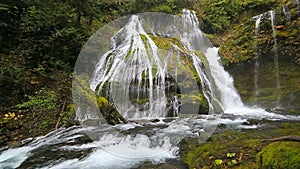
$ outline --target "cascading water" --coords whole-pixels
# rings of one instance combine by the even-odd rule
[[[274,45],[273,50],[276,51],[277,49],[277,43],[276,34],[275,23],[274,25],[275,19],[275,11],[274,10],[270,10],[269,13],[271,25],[273,33],[274,43]]]
[[[255,90],[254,88],[255,94],[255,102],[257,102],[257,98],[259,95],[259,86],[258,82],[259,76],[258,78],[259,62],[259,53],[257,50],[256,54],[254,68],[254,84]],[[253,19],[255,20],[255,37],[257,37],[259,33],[261,20],[262,20],[263,14],[259,14],[261,15],[258,15],[252,18]],[[255,42],[256,47],[257,49],[257,46]]]
[[[169,159],[178,159],[178,144],[181,139],[187,137],[196,137],[203,142],[213,133],[218,123],[224,123],[241,128],[248,118],[290,119],[299,120],[299,117],[279,115],[267,112],[259,108],[250,108],[244,105],[233,84],[233,79],[224,69],[218,55],[218,49],[214,48],[198,27],[198,21],[195,13],[184,9],[182,17],[156,13],[141,14],[123,18],[104,28],[109,32],[97,33],[87,42],[76,64],[81,66],[75,67],[73,86],[74,101],[77,106],[77,117],[84,125],[58,129],[45,136],[37,138],[26,145],[21,147],[4,151],[0,153],[0,164],[5,168],[87,168],[120,169],[136,167],[141,163],[148,161],[155,163],[161,163]],[[95,92],[106,99],[115,106],[119,113],[128,120],[127,124],[108,125],[95,105],[99,100],[94,99]],[[200,107],[190,103],[189,97],[198,99],[201,91],[207,102],[209,110],[208,115],[198,115]],[[223,112],[235,117],[230,119],[219,118]],[[157,118],[159,122],[155,123],[149,119]],[[176,117],[168,121],[165,117]]]
[[[128,24],[125,27],[112,37],[113,42],[112,43],[113,49],[107,52],[100,60],[96,68],[95,77],[91,84],[91,89],[95,90],[98,85],[100,86],[98,90],[101,91],[105,83],[109,82],[111,97],[115,98],[114,103],[120,112],[125,112],[124,116],[127,118],[160,117],[164,117],[166,112],[163,106],[167,104],[167,99],[163,91],[167,88],[165,84],[167,61],[159,59],[158,48],[144,30],[137,16],[133,15],[130,19]],[[134,82],[137,82],[136,87],[137,93],[146,93],[147,88],[143,88],[142,83],[146,83],[149,85],[148,96],[149,102],[147,111],[138,112],[138,109],[134,108],[127,97]],[[118,45],[116,44],[117,39],[123,36],[126,36],[124,41]],[[147,79],[143,79],[143,75],[148,76]],[[144,41],[141,36],[145,37]],[[153,72],[155,67],[156,73]],[[137,99],[140,99],[138,94]],[[146,41],[147,45],[143,42]],[[116,96],[112,95],[116,93]]]
[[[113,48],[103,55],[96,66],[96,70],[91,83],[91,89],[95,91],[96,89],[99,93],[103,90],[107,90],[107,88],[103,88],[106,83],[109,88],[109,96],[105,97],[110,98],[118,110],[126,119],[158,118],[167,116],[167,109],[177,110],[180,109],[167,101],[173,98],[167,98],[167,91],[169,83],[165,80],[171,78],[175,80],[181,89],[184,88],[178,73],[176,69],[181,69],[184,62],[191,60],[195,67],[191,64],[191,69],[196,69],[202,84],[204,95],[208,101],[210,110],[209,114],[213,114],[217,113],[214,109],[218,101],[217,96],[214,92],[212,81],[209,76],[208,72],[202,62],[194,52],[196,50],[203,52],[211,44],[198,28],[198,22],[195,15],[188,11],[183,11],[182,22],[173,23],[175,27],[168,29],[165,27],[161,28],[161,23],[155,24],[153,20],[142,21],[148,18],[133,15],[125,26],[112,37],[112,44]],[[166,52],[162,51],[155,43],[152,38],[161,38],[162,34],[165,37],[179,37],[182,44],[180,45],[174,43]],[[145,100],[146,104],[142,104],[143,108],[132,104],[133,99],[138,101]],[[182,58],[182,54],[191,55],[191,58]],[[149,24],[150,30],[141,25],[146,23]],[[136,98],[131,98],[130,92],[135,93]],[[180,94],[191,94],[181,90]],[[175,30],[181,26],[183,30]],[[125,37],[124,41],[120,42],[121,38]],[[198,83],[194,80],[195,85]]]
[[[277,97],[276,102],[276,104],[278,107],[280,102],[281,96],[280,90],[281,86],[280,84],[279,69],[278,55],[277,46],[276,32],[275,25],[275,11],[273,10],[271,10],[267,12],[253,17],[252,20],[256,21],[255,22],[255,37],[257,38],[259,35],[260,25],[264,17],[268,17],[272,28],[273,38],[274,43],[272,51],[273,51],[274,55],[273,54],[274,68],[274,74],[276,78],[276,97]],[[258,50],[256,53],[254,68],[254,84],[255,90],[254,97],[255,95],[255,100],[257,103],[257,99],[259,96],[259,82],[258,84],[259,78],[258,76],[259,72],[259,57],[260,53]],[[286,7],[284,7],[285,12],[287,10],[289,9]],[[257,46],[256,44],[256,48],[257,50]]]
[[[273,60],[274,58],[274,69],[276,78],[277,98],[277,106],[279,106],[281,95],[280,90],[281,86],[280,85],[279,68],[278,55],[277,46],[276,31],[274,21],[275,23],[275,12],[274,10],[270,10],[269,12],[271,24],[273,33],[274,43],[273,47],[274,55]]]

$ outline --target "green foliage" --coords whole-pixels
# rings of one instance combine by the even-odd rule
[[[66,110],[67,111],[65,111],[60,114],[61,118],[61,123],[63,124],[67,124],[71,122],[69,121],[72,121],[74,117],[75,105],[73,104],[69,104]]]
[[[217,165],[222,165],[223,164],[223,160],[219,159],[217,159],[213,162]]]
[[[206,1],[200,1],[200,5],[199,3],[198,8],[194,10],[198,11],[200,10],[200,16],[204,21],[207,25],[211,25],[212,30],[205,30],[209,33],[223,33],[233,25],[233,23],[237,24],[247,20],[253,16],[261,12],[261,8],[265,11],[269,10],[273,6],[275,6],[280,3],[280,1],[272,0],[258,0],[260,1],[254,0],[237,1],[225,0],[208,0]],[[243,16],[246,11],[249,13]]]
[[[49,69],[56,68],[61,69],[65,67],[65,65],[73,65],[78,54],[82,44],[86,39],[88,34],[84,30],[83,28],[76,28],[74,22],[75,16],[71,9],[68,5],[64,4],[46,3],[38,3],[30,6],[21,18],[21,22],[19,30],[21,32],[20,51],[20,55],[26,58],[31,61],[30,67],[36,67],[37,63],[42,64]],[[50,10],[54,8],[59,8],[59,10]]]
[[[169,14],[173,12],[171,8],[172,7],[167,6],[169,5],[164,4],[162,5],[156,6],[151,9],[151,11],[156,12],[158,12],[169,13]]]
[[[222,56],[222,60],[223,64],[227,65],[233,63],[235,63],[248,60],[254,57],[255,53],[255,43],[253,43],[254,39],[254,27],[250,25],[246,24],[239,24],[241,25],[236,25],[232,31],[228,32],[226,36],[222,37],[226,42],[226,44],[221,46],[219,51],[221,56]]]
[[[236,153],[228,153],[225,155],[229,158],[232,158],[236,156]]]
[[[42,90],[39,91],[35,93],[36,94],[32,96],[28,96],[29,100],[20,104],[18,104],[17,103],[16,108],[23,109],[30,109],[31,111],[35,111],[39,110],[40,111],[52,111],[56,110],[57,102],[57,98],[55,93],[53,92],[55,91],[46,91],[42,89]]]
[[[0,11],[4,11],[5,9],[5,11],[9,10],[9,6],[4,4],[1,4],[0,2]]]
[[[24,58],[20,58],[14,55],[1,55],[0,53],[0,87],[2,90],[0,94],[0,97],[1,105],[9,105],[12,101],[19,99],[15,96],[17,96],[21,93],[23,94],[26,90],[34,89],[32,88],[35,87],[30,85],[30,81],[35,77],[31,74],[30,70],[25,69],[25,68],[22,63],[24,63]]]
[[[154,12],[175,13],[176,13],[186,6],[181,0],[129,0],[131,1],[125,0],[119,0],[121,1],[116,1],[123,6],[119,6],[118,11],[119,9],[119,14],[121,11],[121,14],[129,14],[136,13],[153,11]]]
[[[76,22],[76,13],[73,7],[66,3],[54,1],[33,1],[25,0],[15,1],[9,0],[0,5],[5,6],[8,10],[0,10],[0,17],[1,21],[0,26],[0,62],[1,66],[0,70],[0,86],[3,90],[0,97],[1,105],[11,106],[16,102],[22,101],[25,94],[30,95],[42,86],[47,86],[45,79],[49,80],[52,76],[53,72],[61,71],[72,72],[73,66],[81,48],[91,33],[89,25],[77,27]]]

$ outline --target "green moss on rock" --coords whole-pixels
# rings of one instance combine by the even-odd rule
[[[159,57],[163,57],[168,53],[164,53],[164,51],[168,51],[174,49],[174,45],[178,47],[181,51],[178,51],[180,56],[181,61],[185,66],[180,68],[185,72],[181,72],[182,70],[178,70],[178,75],[179,77],[182,73],[192,75],[191,77],[185,77],[187,78],[191,78],[190,80],[186,79],[186,81],[188,81],[192,82],[196,81],[199,90],[192,92],[193,94],[189,96],[185,96],[181,94],[177,95],[185,98],[185,103],[188,105],[199,105],[199,109],[198,113],[201,114],[207,114],[209,110],[208,102],[204,95],[202,91],[201,80],[193,64],[193,61],[190,55],[190,51],[187,51],[178,39],[174,37],[167,37],[155,36],[151,34],[147,35],[152,39],[156,46],[160,49],[159,53],[161,56]],[[209,67],[207,61],[205,57],[201,51],[194,51],[194,52],[204,63],[206,67]],[[140,36],[144,42],[145,43],[147,43],[147,37],[144,35],[140,35]],[[189,83],[185,83],[185,86],[180,86],[184,88],[189,87]],[[174,52],[174,56],[175,55],[179,54]],[[190,85],[194,85],[196,84],[192,84]]]
[[[286,136],[288,135],[299,136],[299,131],[300,124],[289,122],[284,123],[282,122],[264,122],[260,121],[259,123],[265,123],[264,125],[270,127],[262,128],[259,130],[245,130],[239,131],[229,130],[213,134],[205,143],[199,143],[197,139],[187,138],[183,140],[180,145],[180,155],[182,162],[187,164],[190,169],[199,168],[224,168],[247,169],[255,169],[261,163],[260,159],[269,156],[270,160],[276,156],[279,156],[283,158],[291,158],[291,162],[289,159],[282,159],[289,162],[290,166],[283,167],[289,169],[299,168],[300,157],[299,153],[300,143],[282,142],[284,144],[277,143],[269,149],[267,145],[269,143],[262,140]],[[272,166],[267,169],[281,169],[280,167]],[[280,155],[282,150],[287,155]],[[284,151],[283,147],[290,147]],[[266,164],[272,163],[268,160]]]
[[[232,28],[222,35],[221,40],[222,38],[221,45],[219,52],[222,57],[222,60],[225,65],[247,61],[251,60],[256,58],[257,54],[263,56],[271,53],[277,51],[280,57],[290,58],[294,58],[295,63],[299,63],[300,54],[299,47],[300,44],[297,41],[300,37],[299,19],[300,21],[299,14],[291,12],[298,8],[294,2],[288,1],[283,1],[279,3],[278,1],[274,1],[278,5],[271,5],[275,13],[275,22],[274,20],[276,39],[276,50],[274,47],[275,42],[273,29],[270,22],[268,10],[262,11],[263,17],[262,21],[260,24],[260,29],[255,36],[255,20],[251,20],[250,18],[258,14],[248,15],[252,12],[247,10],[247,19],[243,22],[233,25]],[[284,4],[290,11],[290,20],[286,19],[284,14],[282,10]],[[256,5],[260,3],[254,3]]]
[[[300,168],[300,143],[298,142],[276,142],[270,144],[264,148],[263,149],[262,151],[258,153],[256,157],[257,163],[257,168],[262,169],[293,169]]]
[[[106,121],[109,124],[113,125],[121,123],[127,123],[126,119],[119,113],[112,103],[111,103],[104,97],[100,96],[95,92],[89,88],[89,81],[87,77],[81,76],[75,76],[77,77],[73,79],[73,86],[74,90],[73,91],[73,95],[75,99],[78,103],[81,108],[84,109],[88,107],[91,107],[98,108],[103,117]]]

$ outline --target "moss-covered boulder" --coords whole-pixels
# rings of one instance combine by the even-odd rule
[[[113,125],[121,123],[127,123],[126,119],[122,116],[114,106],[112,102],[111,104],[105,97],[100,96],[94,91],[89,88],[89,78],[85,76],[81,76],[77,75],[73,80],[73,98],[75,103],[77,107],[77,118],[80,120],[90,120],[85,118],[88,117],[92,117],[92,119],[94,119],[98,118],[101,124],[102,119],[103,119],[109,124]]]
[[[217,132],[212,135],[205,143],[199,143],[197,139],[187,138],[181,141],[180,146],[180,156],[183,163],[187,164],[190,169],[198,168],[205,169],[211,168],[218,169],[234,168],[235,169],[255,169],[263,164],[266,166],[262,169],[281,169],[285,168],[289,169],[299,168],[300,156],[300,142],[279,142],[268,145],[270,141],[278,140],[278,138],[291,138],[286,136],[292,136],[297,139],[300,134],[300,124],[289,122],[288,123],[267,121],[263,122],[261,121],[257,123],[263,124],[259,130],[243,130],[239,131],[231,130],[227,130],[225,124],[220,124],[217,129]],[[281,160],[290,165],[274,166],[275,160]]]
[[[262,169],[296,169],[300,168],[300,143],[298,142],[274,142],[265,147],[262,151],[258,153],[256,157],[257,163],[257,168]]]
[[[199,144],[195,139],[187,139],[182,142],[180,154],[181,152],[182,161],[188,165],[190,169],[197,168],[231,168],[242,167],[247,165],[249,169],[255,167],[255,163],[254,159],[256,154],[261,146],[260,141],[261,134],[253,135],[254,133],[249,134],[248,132],[230,131],[222,133],[214,134],[207,142]]]
[[[108,124],[114,125],[117,124],[123,123],[127,123],[127,121],[118,111],[113,105],[108,102],[108,100],[103,97],[99,96],[97,96],[97,104],[99,108],[102,115]]]

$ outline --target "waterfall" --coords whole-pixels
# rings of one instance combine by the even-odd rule
[[[276,50],[277,44],[276,34],[275,23],[275,11],[274,10],[270,10],[269,13],[271,25],[273,34],[274,41],[274,45],[273,49]]]
[[[259,53],[257,50],[256,53],[254,68],[254,84],[255,90],[254,88],[255,94],[255,102],[257,102],[257,98],[259,95],[259,86],[258,82],[259,76],[258,78],[259,64]],[[263,14],[259,14],[261,15],[258,15],[252,18],[253,19],[255,20],[255,37],[257,37],[259,33],[261,20],[263,16]],[[257,45],[255,41],[255,45],[257,49]]]
[[[261,20],[263,16],[263,14],[259,14],[261,15],[258,15],[252,18],[255,19],[255,34],[257,37],[258,33],[259,33]]]
[[[299,117],[282,115],[268,112],[262,109],[245,106],[234,86],[233,79],[229,73],[225,71],[218,54],[218,48],[213,47],[209,40],[199,28],[199,24],[195,13],[188,10],[183,10],[182,17],[158,13],[145,13],[122,18],[110,24],[94,34],[83,48],[78,58],[74,69],[73,90],[74,102],[77,106],[76,113],[78,119],[86,122],[81,125],[67,128],[61,128],[46,135],[33,139],[25,145],[17,148],[2,151],[0,155],[0,164],[5,168],[82,168],[123,169],[136,168],[143,162],[162,163],[169,159],[177,159],[179,149],[178,144],[185,137],[199,138],[199,142],[205,142],[215,130],[219,122],[234,128],[256,128],[257,126],[244,125],[249,118],[262,119],[287,119],[300,120]],[[128,120],[127,124],[108,125],[95,105],[96,99],[95,92],[103,101],[103,96]],[[199,105],[205,102],[195,102],[206,98],[209,110],[208,114],[199,114]],[[228,115],[221,118],[223,111]],[[202,93],[204,98],[199,98]]]
[[[223,66],[222,66],[220,57],[218,54],[218,48],[209,48],[206,53],[207,58],[209,63],[212,74],[213,77],[218,89],[221,93],[221,101],[224,112],[225,111],[229,109],[233,109],[235,107],[244,107],[244,105],[241,100],[240,96],[234,86],[233,79],[229,74],[229,73],[225,71]]]
[[[94,80],[91,84],[91,88],[95,91],[98,84],[100,92],[102,90],[104,85],[109,81],[111,97],[114,98],[114,102],[120,112],[125,112],[124,116],[128,118],[135,117],[133,118],[150,117],[164,117],[165,109],[163,106],[167,104],[167,99],[164,92],[161,91],[167,88],[165,84],[167,61],[159,59],[158,48],[153,41],[145,31],[142,26],[138,16],[133,15],[130,19],[127,25],[112,37],[112,44],[113,48],[104,55],[102,57],[96,67]],[[130,102],[129,95],[133,83],[136,83],[137,99],[140,99],[140,93],[148,94],[149,103],[148,111],[144,111],[138,114],[138,109],[135,109]],[[124,40],[120,45],[118,39],[123,36],[125,36]],[[149,86],[149,90],[147,92],[146,86],[141,84],[146,82]],[[147,76],[147,79],[143,79],[143,74]],[[153,72],[155,67],[157,71],[156,73]],[[146,38],[144,43],[142,36]],[[155,84],[154,78],[157,79]]]
[[[179,110],[179,104],[173,104],[181,102],[184,106],[184,100],[179,100],[180,98],[175,95],[170,98],[167,92],[169,83],[167,79],[177,80],[178,88],[183,91],[177,94],[191,95],[196,90],[202,90],[195,88],[197,81],[187,76],[191,76],[186,74],[187,68],[183,68],[183,63],[192,62],[188,70],[190,74],[195,69],[200,79],[204,97],[208,100],[209,108],[209,114],[219,114],[221,110],[216,111],[215,109],[220,104],[216,88],[210,72],[204,62],[208,61],[199,59],[195,51],[203,52],[212,45],[199,28],[198,20],[195,13],[184,9],[181,21],[176,15],[171,19],[176,21],[172,25],[162,27],[162,23],[155,18],[146,18],[142,16],[133,15],[125,26],[116,33],[111,39],[111,44],[112,48],[101,57],[96,66],[91,83],[90,88],[99,93],[103,90],[109,90],[109,97],[119,111],[125,118],[130,119],[153,118],[168,117],[168,109]],[[181,45],[174,42],[170,42],[170,48],[164,51],[158,47],[159,44],[155,43],[154,39],[161,38],[177,38]],[[183,75],[191,80],[194,86],[189,90],[185,89],[184,84],[181,83]],[[136,100],[146,100],[142,107],[132,103],[134,94]],[[177,72],[182,71],[181,76]],[[104,88],[106,84],[110,88]],[[179,112],[174,112],[175,116]],[[183,29],[176,29],[181,27]]]
[[[274,25],[275,21],[275,12],[274,10],[270,10],[269,12],[270,18],[273,34],[274,43],[273,47],[274,55],[273,57],[274,61],[274,68],[276,79],[276,84],[277,92],[276,90],[277,96],[277,106],[279,106],[279,104],[281,96],[280,90],[281,86],[280,85],[279,68],[278,56],[277,45],[276,33],[275,24]]]
[[[280,89],[281,89],[279,73],[279,63],[278,59],[277,42],[276,36],[275,21],[275,11],[273,10],[271,10],[267,12],[253,17],[252,20],[256,21],[255,22],[255,35],[253,35],[257,38],[259,34],[260,27],[261,21],[264,17],[268,17],[271,25],[272,30],[272,34],[274,43],[273,45],[272,52],[274,53],[273,57],[274,67],[274,74],[276,78],[274,83],[276,86],[276,97],[277,95],[276,102],[276,103],[278,107],[280,102],[281,96]],[[258,76],[259,72],[259,51],[257,51],[256,54],[254,68],[254,93],[256,103],[259,96],[259,82],[258,84],[259,78]],[[288,12],[288,9],[284,7],[284,11]],[[257,46],[256,43],[255,41],[255,46]]]

